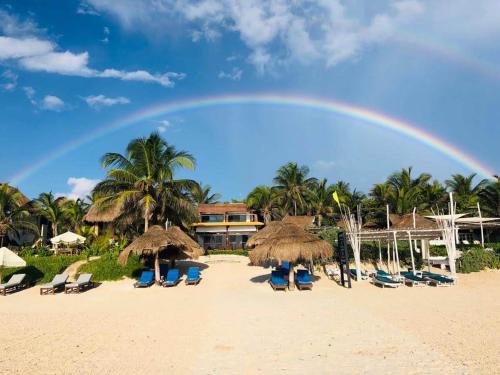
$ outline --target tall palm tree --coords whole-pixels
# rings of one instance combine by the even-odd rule
[[[464,211],[474,209],[479,199],[479,195],[481,191],[487,183],[487,180],[481,180],[478,184],[474,184],[475,173],[468,176],[464,176],[460,174],[456,174],[452,175],[452,178],[445,181],[445,185],[450,191],[454,193],[454,198],[457,204],[457,209]]]
[[[414,179],[412,176],[412,166],[406,169],[402,169],[400,172],[396,172],[389,176],[387,183],[391,186],[392,194],[391,208],[395,210],[399,214],[406,214],[412,212],[414,207],[419,207],[423,201],[421,193],[431,178],[431,174],[423,173]]]
[[[330,216],[333,212],[333,201],[331,189],[327,183],[327,179],[325,178],[316,182],[313,187],[312,192],[311,203],[310,203],[313,214],[316,216],[317,220],[318,226],[321,227],[324,216]]]
[[[205,204],[216,203],[221,197],[221,195],[217,193],[211,193],[211,185],[204,185],[200,182],[194,184],[191,192],[191,196],[194,202],[198,204]]]
[[[78,231],[82,225],[83,219],[88,210],[90,204],[79,198],[75,200],[70,199],[63,203],[63,207],[65,215],[69,225],[73,231]]]
[[[66,198],[62,197],[57,198],[50,192],[42,192],[39,196],[35,201],[36,209],[39,214],[50,222],[53,236],[57,236],[59,227],[65,222],[66,218],[64,209],[64,205]]]
[[[20,232],[24,230],[27,230],[34,233],[38,233],[38,228],[33,222],[29,220],[30,215],[29,208],[29,203],[24,203],[22,194],[18,190],[13,188],[6,184],[0,184],[0,247],[2,247],[4,243],[4,238],[10,234],[19,236]]]
[[[480,197],[482,206],[482,210],[488,215],[495,217],[500,217],[500,179],[497,179],[497,181],[492,181],[484,186],[480,193]]]
[[[185,217],[187,211],[194,216],[194,208],[189,200],[187,191],[195,183],[190,180],[174,180],[174,173],[180,168],[193,170],[195,166],[195,160],[192,155],[184,151],[177,151],[174,146],[170,145],[156,133],[152,133],[148,138],[137,138],[128,143],[126,155],[115,153],[108,153],[103,156],[102,161],[103,168],[108,168],[106,179],[97,184],[94,190],[94,198],[97,205],[103,207],[114,205],[129,215],[139,214],[144,223],[144,232],[148,231],[150,220],[158,222],[162,220],[170,219],[178,220],[178,216]]]
[[[260,185],[255,188],[251,191],[247,197],[246,202],[247,206],[258,211],[263,218],[266,224],[272,220],[272,218],[275,214],[278,195],[276,189],[264,185]]]
[[[279,168],[274,179],[273,179],[281,201],[288,212],[292,212],[296,216],[299,208],[303,210],[306,206],[306,201],[317,180],[316,178],[308,177],[309,173],[309,168],[305,166],[298,166],[297,163],[289,162]]]

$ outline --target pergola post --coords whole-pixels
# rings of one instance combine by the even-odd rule
[[[416,274],[415,269],[415,264],[413,252],[413,247],[412,242],[411,233],[409,230],[407,233],[408,235],[410,248],[410,252],[412,265],[412,270],[414,276]]]

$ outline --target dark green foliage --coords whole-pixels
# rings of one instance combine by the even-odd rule
[[[248,251],[243,249],[239,249],[241,250],[207,250],[206,253],[208,255],[233,255],[248,256]]]
[[[2,280],[7,280],[13,273],[26,273],[31,283],[40,284],[46,283],[51,281],[55,275],[60,273],[73,263],[84,258],[81,256],[74,256],[61,255],[57,256],[29,256],[23,257],[27,264],[27,266],[22,268],[15,268],[3,270]]]
[[[127,263],[123,268],[117,261],[117,255],[112,253],[107,253],[99,259],[91,261],[89,263],[82,265],[78,271],[79,274],[85,273],[89,273],[93,274],[93,280],[98,282],[103,281],[110,281],[119,280],[125,277],[134,278],[139,276],[144,267],[140,262],[139,257],[135,255],[130,255]]]
[[[463,252],[461,257],[457,261],[457,271],[461,273],[467,273],[480,271],[486,269],[500,269],[500,255],[490,250],[486,250],[480,247],[475,247]]]
[[[446,246],[437,246],[432,245],[431,247],[430,245],[430,255],[433,256],[448,256]]]

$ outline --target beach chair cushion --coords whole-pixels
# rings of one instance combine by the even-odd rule
[[[13,286],[21,284],[24,280],[26,276],[26,274],[16,274],[12,275],[8,282],[3,284],[0,284],[0,288],[12,287]]]
[[[426,277],[432,281],[436,281],[440,283],[446,284],[450,284],[454,283],[454,280],[438,274],[427,272],[425,272],[424,275]]]
[[[92,276],[92,274],[80,274],[78,278],[75,283],[79,285],[84,285],[90,283]]]
[[[65,284],[68,278],[68,275],[66,274],[59,274],[55,275],[52,281],[42,286],[42,288],[54,288]]]
[[[310,274],[308,270],[297,270],[297,280],[296,280],[298,284],[305,285],[312,284],[312,279]]]
[[[383,270],[377,270],[377,276],[386,277],[391,277],[391,274],[390,274]]]
[[[381,283],[388,284],[397,285],[395,284],[400,284],[399,282],[384,276],[377,275],[376,277],[375,275],[375,279]]]
[[[276,286],[281,286],[286,287],[287,285],[283,271],[279,270],[275,270],[271,272],[271,283]]]
[[[200,280],[200,271],[199,267],[192,267],[188,268],[186,280],[188,282],[196,282]]]
[[[167,274],[164,283],[164,285],[173,285],[177,284],[180,278],[180,273],[179,269],[170,269]]]
[[[139,279],[135,284],[135,286],[140,286],[138,287],[145,286],[149,286],[153,284],[154,282],[154,272],[152,271],[143,271]]]
[[[401,272],[401,274],[405,279],[409,279],[409,280],[417,282],[421,282],[425,283],[426,281],[425,279],[416,275],[415,276],[412,272],[408,272],[404,271],[406,272]]]

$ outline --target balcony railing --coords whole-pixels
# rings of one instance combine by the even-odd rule
[[[230,213],[228,214],[204,214],[200,215],[201,221],[203,223],[214,223],[235,222],[255,222],[259,220],[256,214],[246,213]]]

